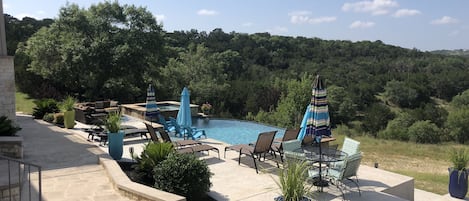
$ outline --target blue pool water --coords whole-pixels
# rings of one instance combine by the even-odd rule
[[[226,119],[193,119],[193,126],[199,129],[204,129],[206,133],[208,138],[214,139],[230,144],[245,144],[257,141],[258,133],[277,130],[276,138],[282,137],[285,131],[284,128],[275,127],[261,124],[253,122],[236,120]]]

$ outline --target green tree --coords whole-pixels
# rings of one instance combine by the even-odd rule
[[[413,117],[413,116],[406,112],[402,112],[404,113],[399,113],[397,117],[390,121],[388,123],[385,129],[379,132],[378,135],[379,138],[388,139],[394,139],[398,140],[407,141],[410,139],[408,131],[408,128],[416,121]]]
[[[122,6],[115,2],[106,2],[91,6],[87,11],[74,4],[68,4],[59,10],[59,16],[51,26],[43,28],[33,35],[19,51],[30,58],[30,70],[45,79],[50,80],[62,93],[77,94],[87,99],[104,98],[117,98],[123,101],[135,101],[139,96],[144,97],[147,84],[153,81],[152,77],[158,77],[157,68],[165,63],[165,57],[163,50],[162,30],[151,13],[144,8],[126,5]]]
[[[418,92],[407,84],[406,82],[392,80],[388,82],[387,82],[385,87],[385,91],[383,95],[388,101],[401,107],[411,107],[416,105],[416,100],[418,96]]]
[[[446,124],[446,126],[450,132],[451,136],[458,142],[460,143],[464,143],[468,141],[469,139],[469,106],[465,106],[467,107],[463,107],[456,109],[449,113]]]
[[[290,128],[295,127],[299,127],[305,111],[310,101],[311,97],[311,84],[313,81],[313,76],[304,74],[300,81],[290,80],[287,84],[287,89],[278,102],[278,105],[272,115],[273,122],[268,122],[275,125],[283,127],[288,127]],[[258,115],[263,115],[262,113]]]
[[[202,45],[195,46],[192,46],[188,52],[184,52],[180,54],[178,59],[170,59],[168,65],[161,70],[167,82],[172,84],[166,86],[166,91],[169,93],[173,92],[173,97],[179,97],[180,92],[184,86],[188,86],[191,91],[191,97],[193,101],[197,103],[212,102],[219,102],[220,94],[222,94],[229,88],[229,84],[227,82],[227,75],[224,70],[228,65],[225,61],[229,60],[233,54],[227,53],[210,53],[207,48]]]
[[[329,108],[329,112],[331,116],[331,124],[347,123],[352,120],[355,116],[356,111],[356,107],[352,100],[349,96],[345,88],[333,85],[327,88],[327,93]]]
[[[435,124],[428,120],[424,120],[426,121],[418,121],[413,124],[408,128],[408,132],[410,137],[410,140],[417,143],[439,143],[440,141],[440,130]]]
[[[455,96],[453,98],[451,102],[451,106],[454,108],[458,108],[462,107],[469,106],[469,89],[467,90],[466,90],[462,93]]]
[[[394,116],[393,114],[388,107],[379,103],[374,103],[366,112],[363,121],[363,126],[364,130],[370,132],[372,136],[376,137],[378,132],[379,131],[384,128],[385,128],[389,120],[393,118]]]

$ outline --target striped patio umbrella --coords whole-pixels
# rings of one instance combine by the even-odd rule
[[[320,143],[323,136],[331,136],[330,120],[328,112],[327,97],[327,91],[323,82],[318,74],[313,84],[312,89],[312,96],[310,104],[308,109],[305,115],[306,121],[305,131],[305,135],[313,135],[315,140],[319,145],[319,154],[320,158],[319,163],[319,167],[321,167],[322,155],[322,147]],[[327,181],[323,180],[321,174],[322,168],[319,168],[319,180],[313,183],[314,185],[323,187],[328,185]]]
[[[315,81],[313,84],[312,91],[312,95],[308,117],[306,124],[306,128],[305,135],[314,135],[315,139],[319,143],[323,135],[324,136],[331,136],[330,119],[328,111],[327,96],[327,91],[323,82],[318,74]]]
[[[154,88],[150,85],[149,85],[147,90],[146,109],[145,114],[145,118],[151,122],[152,122],[153,119],[157,119],[157,118],[159,114],[159,110],[156,101],[155,97],[155,93]]]
[[[181,94],[181,96],[180,107],[177,116],[177,123],[182,127],[191,127],[192,125],[191,113],[190,104],[190,95],[188,90],[185,86]]]

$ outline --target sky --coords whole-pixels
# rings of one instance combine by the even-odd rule
[[[219,27],[225,32],[253,33],[268,32],[273,35],[315,37],[328,40],[373,41],[380,40],[387,44],[408,48],[414,48],[424,51],[447,49],[469,49],[469,0],[348,0],[344,1],[332,0],[196,0],[119,0],[120,5],[131,4],[147,8],[163,26],[164,30],[169,32],[194,29],[209,32]],[[74,3],[85,9],[104,0],[3,0],[4,12],[21,20],[26,15],[37,19],[50,18],[57,18],[59,9],[68,3]]]

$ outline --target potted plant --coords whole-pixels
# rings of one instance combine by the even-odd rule
[[[450,154],[450,159],[453,164],[453,167],[448,168],[449,172],[449,187],[448,189],[451,196],[457,198],[464,199],[467,193],[468,189],[468,172],[466,168],[469,161],[469,155],[465,149],[453,149]]]
[[[121,129],[121,117],[120,113],[116,112],[111,112],[113,113],[110,113],[105,121],[105,125],[107,133],[108,139],[108,150],[111,157],[115,160],[119,160],[122,158],[123,150],[123,141],[124,133]]]
[[[308,163],[305,161],[293,161],[289,160],[291,161],[287,161],[287,165],[284,169],[280,170],[279,178],[279,182],[276,182],[282,191],[282,195],[273,199],[276,201],[310,201],[311,199],[305,196],[311,187],[307,182],[308,176]]]
[[[77,101],[76,100],[76,99],[71,96],[67,96],[62,102],[61,104],[61,108],[63,112],[64,116],[64,127],[67,128],[73,128],[75,124],[75,113],[74,106]]]
[[[201,108],[202,112],[206,115],[210,114],[211,108],[212,110],[212,105],[207,102],[203,104],[202,104]]]

